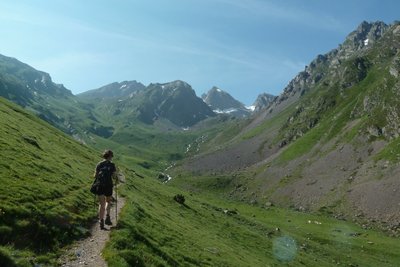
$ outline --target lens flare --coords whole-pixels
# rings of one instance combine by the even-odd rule
[[[289,236],[283,236],[275,239],[273,243],[273,253],[276,259],[281,260],[279,261],[289,262],[293,260],[296,256],[297,252],[297,245],[295,240]]]

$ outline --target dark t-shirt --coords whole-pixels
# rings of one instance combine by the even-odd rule
[[[99,162],[96,167],[96,173],[98,174],[101,172],[105,174],[104,177],[105,179],[104,184],[112,187],[113,184],[112,179],[112,174],[117,171],[116,170],[115,164],[107,160],[106,160]]]

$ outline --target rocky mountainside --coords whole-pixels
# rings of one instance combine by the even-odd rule
[[[172,124],[179,127],[189,127],[209,117],[215,116],[215,114],[200,98],[196,96],[195,92],[190,85],[182,81],[175,81],[163,84],[155,83],[145,86],[135,81],[115,83],[93,90],[78,95],[79,98],[89,104],[93,105],[97,113],[110,123],[114,123],[118,121],[124,124],[137,120],[143,123],[151,125],[161,120]]]
[[[367,226],[376,223],[382,224],[386,229],[396,232],[400,218],[397,209],[400,196],[400,182],[397,178],[400,174],[400,24],[387,25],[381,22],[368,23],[364,21],[356,30],[348,35],[343,44],[324,55],[319,55],[301,72],[292,80],[284,90],[266,109],[262,111],[232,139],[225,143],[221,143],[223,134],[209,142],[216,145],[204,146],[203,153],[188,160],[179,170],[192,172],[197,175],[229,174],[230,195],[254,203],[266,201],[280,205],[299,209],[326,212],[337,217],[353,219]],[[231,135],[232,129],[226,129],[225,135]]]
[[[61,84],[57,84],[53,83],[49,74],[41,71],[38,71],[28,65],[21,62],[14,58],[4,56],[0,54],[0,95],[22,106],[26,106],[47,96],[66,97],[72,96],[72,92],[68,90]]]
[[[49,74],[37,70],[26,64],[21,62],[16,59],[0,55],[0,96],[1,96],[32,111],[41,118],[67,133],[72,135],[79,139],[79,133],[86,131],[98,132],[98,129],[104,128],[94,115],[90,106],[81,102],[67,89],[61,84],[57,84],[53,82]]]
[[[321,80],[329,75],[329,79],[325,79],[324,86],[333,86],[339,78],[343,83],[339,85],[345,88],[351,86],[365,78],[366,71],[369,66],[365,58],[361,55],[370,50],[389,28],[389,26],[382,22],[369,23],[365,21],[359,25],[357,29],[349,34],[346,38],[343,44],[327,53],[323,55],[319,55],[301,72],[293,79],[288,84],[281,95],[276,99],[268,109],[267,113],[272,113],[274,110],[279,111],[295,101],[301,96],[311,89],[315,88],[321,84]],[[352,58],[354,62],[349,62],[357,67],[358,71],[356,71],[350,66],[345,66],[345,62]]]
[[[273,102],[276,97],[270,94],[264,93],[259,95],[253,105],[254,107],[254,112],[258,112],[266,108]]]
[[[237,117],[245,117],[251,114],[252,111],[245,107],[245,105],[239,101],[235,99],[228,93],[224,91],[219,88],[214,86],[214,87],[204,94],[202,96],[203,101],[210,106],[211,109],[216,113],[221,113],[230,114]]]
[[[207,118],[215,116],[214,112],[199,98],[196,96],[195,92],[190,85],[182,81],[175,81],[170,83],[160,84],[150,84],[144,93],[142,102],[138,107],[138,118],[145,123],[152,123],[160,118],[164,118],[179,126],[184,127],[192,126],[198,122]]]

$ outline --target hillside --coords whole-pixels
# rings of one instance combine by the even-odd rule
[[[93,106],[81,102],[67,89],[61,84],[55,84],[48,73],[36,70],[32,67],[13,58],[0,55],[0,96],[1,96],[33,112],[42,119],[48,122],[68,134],[81,141],[83,132],[87,131],[107,138],[112,132],[112,128],[101,124],[98,120],[93,112]]]
[[[80,237],[86,233],[86,228],[95,216],[95,210],[93,206],[93,197],[88,191],[94,166],[99,160],[99,153],[74,141],[73,139],[7,100],[0,98],[0,147],[3,156],[0,165],[0,194],[2,199],[0,203],[0,266],[30,266],[34,263],[52,265],[59,248]]]
[[[353,219],[368,227],[377,224],[392,233],[397,233],[399,217],[397,210],[400,188],[398,177],[400,172],[399,122],[400,114],[399,105],[400,83],[399,79],[400,67],[400,24],[388,25],[381,22],[371,23],[363,22],[355,31],[349,34],[342,45],[324,55],[320,55],[290,82],[281,95],[272,102],[267,109],[261,112],[244,126],[240,132],[227,142],[211,141],[219,146],[204,146],[203,153],[187,160],[176,172],[188,172],[188,176],[216,175],[220,174],[230,178],[224,194],[250,202],[262,204],[267,201],[281,206],[313,211],[324,211],[336,217]],[[231,134],[232,129],[226,129],[225,134]],[[195,182],[198,178],[186,180]]]

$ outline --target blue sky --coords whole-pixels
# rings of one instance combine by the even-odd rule
[[[0,5],[0,54],[16,58],[38,69],[49,73],[56,83],[62,83],[75,94],[117,81],[136,80],[146,85],[152,82],[167,82],[180,79],[188,82],[200,95],[215,85],[219,87],[246,104],[251,104],[261,92],[279,95],[289,81],[318,55],[337,47],[363,20],[372,21],[380,20],[390,24],[399,19],[400,1],[370,0],[290,0],[286,1],[252,0],[74,0],[18,0],[1,0]]]

